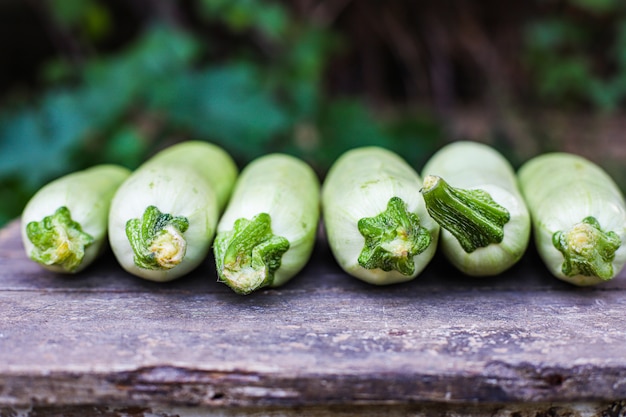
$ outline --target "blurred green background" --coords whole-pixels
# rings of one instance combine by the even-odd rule
[[[622,0],[531,0],[520,2],[449,0],[398,1],[302,0],[289,1],[216,0],[2,0],[0,10],[0,226],[18,216],[29,197],[46,182],[66,173],[105,161],[134,168],[155,151],[183,139],[209,140],[226,148],[241,166],[263,153],[279,151],[300,156],[312,164],[321,177],[339,154],[354,146],[377,144],[398,152],[418,170],[438,147],[452,140],[467,139],[488,142],[504,153],[516,167],[530,156],[553,149],[577,152],[603,165],[623,187],[626,183],[626,125],[622,109],[626,92],[626,3]]]

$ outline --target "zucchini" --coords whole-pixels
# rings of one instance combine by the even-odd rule
[[[441,226],[440,247],[445,257],[458,269],[469,276],[491,276],[499,274],[510,268],[520,260],[527,249],[530,238],[530,217],[527,207],[518,187],[516,174],[510,163],[492,147],[477,142],[457,141],[442,147],[427,161],[422,172],[424,182],[421,191],[429,213]]]
[[[232,193],[234,184],[238,175],[238,169],[232,158],[225,150],[218,146],[207,142],[199,141],[184,141],[169,147],[153,156],[143,164],[145,168],[154,164],[158,167],[168,164],[179,164],[184,160],[183,164],[191,166],[210,182],[217,198],[218,208],[221,213],[224,209]]]
[[[33,195],[25,207],[21,217],[21,231],[23,244],[27,255],[45,268],[59,273],[77,273],[92,263],[100,254],[106,243],[108,213],[110,204],[114,194],[119,186],[130,174],[129,170],[120,166],[106,164],[94,166],[88,169],[68,174],[45,185]]]
[[[320,186],[318,177],[307,163],[295,157],[276,153],[257,158],[247,165],[237,181],[233,195],[218,225],[214,246],[214,253],[219,279],[237,293],[245,295],[264,287],[277,287],[286,283],[304,267],[311,256],[318,227]]]
[[[593,285],[612,279],[620,272],[626,261],[626,210],[623,194],[611,177],[599,166],[587,159],[570,153],[554,152],[534,157],[523,164],[518,171],[521,189],[526,200],[532,216],[534,236],[539,255],[551,273],[557,278],[579,286]]]
[[[238,170],[235,163],[228,153],[215,145],[205,142],[194,141],[175,144],[159,152],[139,167],[119,188],[112,201],[109,217],[109,238],[113,252],[120,265],[129,273],[148,280],[163,282],[179,278],[196,268],[207,256],[214,236],[221,208],[227,201],[234,184]]]
[[[344,271],[354,277],[374,285],[385,285],[412,280],[426,267],[434,255],[440,227],[429,217],[420,194],[421,179],[415,170],[398,154],[380,147],[368,146],[350,150],[341,155],[333,164],[329,170],[322,187],[322,203],[324,227],[330,248],[336,261]]]

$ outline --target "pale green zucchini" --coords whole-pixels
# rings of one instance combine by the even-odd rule
[[[586,158],[568,153],[557,152],[544,154],[533,158],[522,165],[518,172],[521,188],[532,216],[534,236],[538,252],[548,269],[555,277],[579,286],[593,285],[612,279],[621,271],[626,261],[626,209],[623,194],[611,177],[600,167]]]
[[[207,256],[214,236],[221,208],[228,199],[236,179],[237,167],[230,155],[215,145],[204,142],[184,142],[168,147],[145,162],[121,185],[112,201],[109,217],[109,239],[116,258],[122,267],[131,274],[153,281],[169,281],[183,276],[197,267]]]
[[[76,273],[90,265],[100,254],[106,243],[108,215],[109,207],[114,194],[119,186],[131,174],[128,169],[114,165],[98,165],[88,169],[72,173],[52,181],[40,189],[29,201],[23,211],[21,218],[21,229],[23,244],[27,255],[47,269],[63,273]]]
[[[530,215],[519,189],[515,172],[510,163],[492,147],[477,142],[459,141],[447,145],[438,150],[427,162],[422,171],[424,182],[421,191],[429,213],[441,226],[440,247],[445,256],[457,269],[470,276],[491,276],[499,274],[510,268],[520,260],[527,249],[530,237]]]
[[[429,217],[420,194],[421,179],[415,170],[398,154],[380,147],[362,147],[347,151],[337,159],[330,169],[323,183],[322,194],[323,221],[330,248],[337,262],[345,272],[368,283],[379,285],[391,284],[413,280],[428,264],[434,255],[440,227]]]
[[[154,164],[161,166],[165,164],[178,164],[180,161],[196,170],[210,182],[214,190],[220,212],[223,211],[232,193],[233,187],[238,175],[238,169],[232,158],[223,148],[211,143],[200,141],[185,141],[170,147],[156,154],[143,164],[144,167]]]
[[[284,154],[269,154],[254,160],[246,166],[239,177],[231,199],[219,223],[214,245],[214,253],[219,279],[238,294],[248,294],[264,287],[278,287],[290,280],[307,264],[313,250],[319,219],[319,199],[320,187],[318,177],[310,166],[300,159]]]

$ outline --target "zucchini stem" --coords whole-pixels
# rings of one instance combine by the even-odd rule
[[[170,214],[162,213],[156,206],[148,206],[141,219],[130,219],[126,225],[126,234],[134,253],[134,262],[140,268],[156,270],[169,270],[181,263],[185,256],[187,244],[183,234],[189,228],[189,222],[187,218],[180,216],[175,217]]]
[[[452,187],[441,177],[430,175],[424,178],[423,187],[420,191],[424,197],[427,210],[432,218],[443,228],[449,231],[458,241],[465,252],[470,253],[481,247],[485,247],[492,243],[500,243],[504,237],[504,226],[510,219],[510,214],[505,208],[496,203],[488,193],[479,189],[464,189]]]
[[[604,280],[610,280],[613,276],[613,268],[612,264],[616,250],[621,246],[621,240],[614,231],[604,232],[595,217],[589,216],[566,231],[558,231],[553,234],[553,244],[563,255],[565,259],[562,265],[562,272],[567,276],[581,275],[598,277]]]
[[[431,237],[429,231],[420,225],[419,215],[407,211],[407,207],[403,200],[398,197],[392,197],[388,202],[386,210],[373,217],[363,218],[358,221],[358,230],[365,239],[365,243],[358,259],[359,264],[366,269],[380,268],[384,271],[396,270],[404,275],[410,276],[415,270],[414,257],[424,251],[431,244]]]
[[[215,242],[216,260],[219,274],[222,281],[239,294],[245,295],[273,283],[275,271],[280,267],[283,254],[289,249],[290,243],[286,238],[274,235],[271,229],[271,216],[266,213],[260,213],[250,220],[242,218],[235,221],[233,230],[218,234]]]
[[[69,272],[73,272],[80,265],[85,254],[85,249],[96,241],[93,237],[83,231],[81,225],[77,222],[72,220],[70,211],[67,207],[63,206],[56,210],[54,214],[43,218],[40,222],[34,221],[27,224],[26,229],[27,237],[35,246],[29,256],[35,261],[47,265],[57,265]]]

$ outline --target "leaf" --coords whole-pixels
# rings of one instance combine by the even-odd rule
[[[103,132],[124,115],[134,101],[165,79],[187,68],[197,52],[198,43],[187,34],[155,25],[135,44],[118,56],[89,63],[84,73],[84,82],[73,88],[59,88],[45,92],[36,105],[0,113],[0,154],[2,158],[0,165],[0,178],[13,177],[22,179],[28,187],[35,187],[54,177],[79,167],[81,162],[71,159],[71,155],[81,149],[92,135]]]
[[[48,0],[49,4],[49,10],[59,23],[68,26],[76,25],[80,23],[93,5],[93,0]]]
[[[98,40],[107,35],[112,26],[109,10],[99,2],[94,0],[48,0],[49,5],[48,10],[56,20],[60,24],[71,30],[75,28],[92,40]]]
[[[278,40],[285,34],[289,21],[289,17],[286,10],[281,4],[277,2],[250,0],[233,0],[229,1],[219,0],[202,0],[199,5],[201,15],[210,20],[215,21],[220,21],[227,25],[229,29],[235,32],[243,32],[254,28],[269,39]]]
[[[153,107],[167,115],[171,122],[190,131],[197,136],[220,143],[228,149],[249,158],[261,154],[276,136],[286,131],[290,124],[287,113],[273,96],[273,92],[264,87],[259,73],[250,65],[232,64],[220,67],[209,68],[199,72],[186,74],[163,85],[158,91],[154,91],[149,102]]]
[[[554,53],[556,48],[559,48],[569,44],[580,45],[588,38],[588,33],[582,28],[570,21],[564,18],[548,18],[544,19],[537,19],[528,24],[525,30],[525,42],[527,46],[532,51],[541,51]]]
[[[616,109],[626,93],[626,80],[622,77],[618,76],[608,80],[594,79],[585,84],[587,93],[593,104],[599,109],[607,111],[611,111]]]
[[[617,26],[617,33],[614,44],[612,50],[615,56],[621,73],[626,72],[626,19],[622,18]]]
[[[5,224],[19,216],[28,200],[35,190],[25,188],[22,182],[15,178],[2,178],[0,181],[0,200],[2,203],[0,206],[0,228]]]
[[[327,168],[340,154],[354,147],[373,145],[388,147],[390,143],[390,136],[383,130],[382,126],[362,103],[356,100],[340,99],[331,102],[322,107],[318,122],[319,134],[319,147],[314,150],[313,158],[322,164],[323,169]]]
[[[271,81],[283,94],[289,102],[289,110],[296,119],[313,118],[318,110],[323,93],[321,86],[322,79],[330,56],[337,44],[335,37],[325,31],[309,27],[305,27],[296,31],[296,35],[289,42],[281,56],[274,60],[275,64],[270,73]]]
[[[417,169],[425,164],[428,158],[443,144],[444,134],[440,124],[436,122],[433,116],[426,112],[419,114],[412,112],[404,114],[397,114],[393,119],[386,122],[383,126],[384,130],[390,138],[389,148],[399,154],[410,164]]]
[[[620,6],[620,0],[570,0],[571,3],[580,8],[588,11],[593,13],[602,14],[613,12]]]
[[[125,90],[135,91],[143,87],[155,88],[154,82],[187,68],[199,54],[201,49],[199,41],[183,31],[177,30],[161,25],[155,25],[145,32],[142,37],[118,56],[106,57],[91,61],[85,70],[84,77],[86,83],[93,85],[122,85]]]
[[[40,113],[34,110],[26,109],[4,116],[0,121],[0,154],[2,158],[0,165],[0,177],[13,177],[18,178],[25,183],[27,187],[34,188],[44,182],[65,172],[67,168],[69,154],[72,149],[71,142],[49,135]]]
[[[111,136],[104,151],[103,159],[106,161],[113,161],[130,169],[134,169],[142,163],[148,153],[148,145],[147,141],[140,133],[137,129],[129,125],[125,125]]]
[[[584,97],[587,84],[593,77],[590,71],[589,64],[584,56],[574,56],[566,58],[562,58],[553,62],[551,66],[547,67],[541,76],[539,83],[539,90],[542,95],[549,99],[555,99],[570,96]]]
[[[85,32],[92,40],[99,40],[108,35],[112,27],[111,16],[108,9],[98,3],[92,3],[87,10],[82,23]]]
[[[269,38],[275,40],[280,40],[281,36],[285,35],[289,21],[289,17],[282,5],[275,3],[261,4],[257,3],[259,6],[256,13],[257,27]]]

